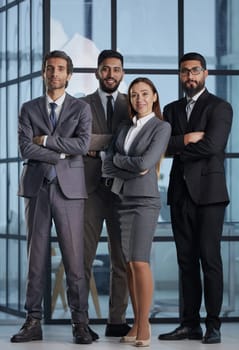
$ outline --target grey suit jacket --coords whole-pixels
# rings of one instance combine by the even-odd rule
[[[91,127],[91,111],[89,107],[85,102],[66,94],[65,100],[54,132],[53,133],[46,107],[46,97],[43,96],[30,101],[23,104],[19,116],[19,124],[18,131],[20,155],[24,161],[23,166],[23,170],[21,175],[18,196],[32,197],[37,195],[46,174],[49,170],[49,166],[55,165],[58,181],[62,191],[67,198],[78,199],[87,197],[84,172],[84,165],[82,156],[87,153],[90,141]],[[40,146],[33,143],[33,136],[48,135],[46,147]],[[60,153],[64,153],[68,155],[66,159],[60,159]]]
[[[159,193],[157,179],[156,165],[160,160],[164,153],[167,147],[171,132],[170,124],[155,117],[153,117],[142,128],[130,146],[127,156],[124,151],[124,144],[127,133],[132,124],[124,125],[120,130],[108,153],[104,162],[103,170],[105,175],[116,178],[117,185],[113,184],[112,190],[116,193],[121,193],[125,196],[159,197]],[[148,168],[148,172],[144,175],[139,174]]]
[[[92,113],[92,134],[103,135],[110,134],[107,128],[106,118],[104,110],[98,91],[95,91],[94,93],[80,99],[86,101],[90,105]],[[91,157],[88,156],[84,157],[86,180],[87,192],[91,193],[96,190],[99,184],[102,174],[102,163],[100,157]],[[114,105],[114,110],[112,122],[113,134],[114,134],[122,121],[128,120],[128,108],[127,95],[120,93],[119,92]],[[107,149],[109,142],[108,140],[105,144],[100,143],[98,147],[94,148],[94,151],[101,151]]]

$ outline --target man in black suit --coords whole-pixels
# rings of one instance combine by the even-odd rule
[[[120,237],[115,233],[118,232],[113,215],[113,194],[111,190],[112,179],[102,178],[102,158],[112,137],[120,124],[124,119],[128,119],[128,107],[127,96],[119,91],[118,89],[124,75],[123,64],[123,56],[118,52],[114,50],[103,50],[98,57],[96,76],[99,82],[99,88],[91,94],[81,98],[90,105],[92,113],[92,140],[88,154],[84,157],[86,185],[88,194],[88,198],[85,204],[85,245],[84,258],[86,279],[89,291],[89,285],[93,262],[104,223],[106,224],[108,239],[111,265],[110,270],[110,285],[109,314],[105,334],[107,336],[121,337],[127,334],[130,328],[126,322],[125,316],[128,303],[128,289],[127,285],[126,265],[121,248]],[[90,329],[93,339],[98,339],[98,335]]]
[[[87,153],[90,141],[91,127],[91,114],[90,107],[85,102],[71,96],[65,91],[73,71],[72,59],[64,51],[52,51],[45,56],[42,67],[42,74],[46,88],[46,95],[24,103],[20,111],[18,132],[19,136],[19,150],[24,161],[19,190],[19,195],[24,197],[27,232],[28,264],[28,272],[25,308],[27,312],[27,318],[20,331],[11,338],[11,342],[18,343],[42,339],[41,319],[42,315],[42,301],[44,290],[52,220],[54,220],[66,274],[68,303],[70,308],[72,321],[72,330],[75,343],[82,344],[92,344],[92,338],[88,328],[88,297],[85,280],[83,257],[83,249],[84,229],[83,225],[84,201],[87,196],[84,171],[83,156]]]
[[[222,304],[223,294],[223,279],[220,246],[225,210],[229,200],[226,184],[224,164],[224,153],[232,123],[232,108],[229,103],[209,93],[205,87],[205,81],[208,75],[205,58],[199,53],[190,52],[184,55],[179,61],[180,78],[186,97],[169,104],[164,108],[164,118],[172,125],[172,134],[167,151],[167,155],[174,155],[168,191],[168,204],[170,205],[172,225],[181,277],[183,306],[182,311],[182,318],[180,326],[170,333],[158,335],[160,340],[200,339],[207,344],[221,342],[220,326],[221,324],[219,316]],[[203,338],[200,322],[200,310],[203,290],[206,312],[206,332]],[[203,288],[200,274],[200,267],[203,274]]]

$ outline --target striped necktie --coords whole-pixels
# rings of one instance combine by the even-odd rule
[[[49,115],[50,119],[53,129],[54,130],[56,126],[57,122],[56,110],[57,104],[53,102],[51,103],[50,104],[50,109],[51,107],[50,116]]]
[[[189,99],[187,104],[186,107],[187,120],[189,121],[190,117],[195,101],[193,99]]]
[[[57,104],[53,102],[49,104],[51,109],[49,117],[54,131],[55,128],[57,123],[56,110]],[[56,176],[56,172],[55,167],[54,165],[50,165],[49,168],[49,170],[46,176],[49,181],[52,181]]]

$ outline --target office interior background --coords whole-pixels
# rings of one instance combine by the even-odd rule
[[[239,43],[238,39],[239,25],[238,19],[239,7],[239,0],[79,0],[0,0],[0,199],[1,203],[0,216],[0,320],[14,320],[24,316],[24,308],[27,264],[26,249],[26,237],[24,217],[24,203],[22,198],[17,197],[18,183],[22,165],[18,152],[17,129],[18,113],[22,103],[43,94],[44,89],[41,74],[42,56],[49,50],[58,49],[66,51],[73,58],[74,72],[67,91],[77,97],[93,92],[98,86],[94,73],[99,52],[107,48],[118,49],[124,56],[125,77],[119,89],[123,92],[127,92],[127,85],[137,76],[146,76],[153,80],[159,91],[161,108],[169,102],[183,96],[178,76],[178,59],[184,52],[197,51],[205,56],[208,64],[209,76],[206,83],[209,90],[232,103],[234,114],[233,126],[226,151],[225,164],[228,188],[231,200],[226,212],[222,241],[222,253],[224,268],[224,298],[222,312],[223,321],[239,321],[239,188],[238,184],[239,168],[239,101],[238,97],[239,85]],[[176,258],[176,253],[170,223],[169,209],[166,203],[166,198],[171,159],[165,158],[162,164],[159,185],[161,193],[162,207],[153,244],[151,262],[154,279],[154,297],[150,316],[153,322],[176,322],[180,313],[180,281]],[[65,278],[55,232],[53,226],[49,256],[49,264],[44,302],[46,323],[60,323],[68,322],[70,317],[65,298]],[[92,322],[99,323],[106,321],[108,309],[109,276],[110,264],[107,246],[107,236],[104,229],[93,267],[89,311]],[[130,302],[126,318],[132,318],[132,310]],[[204,315],[204,305],[202,305],[202,318]]]

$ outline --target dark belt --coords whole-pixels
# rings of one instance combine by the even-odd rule
[[[113,183],[113,178],[106,178],[102,177],[101,180],[101,185],[102,183],[105,187],[110,188],[112,187]]]

